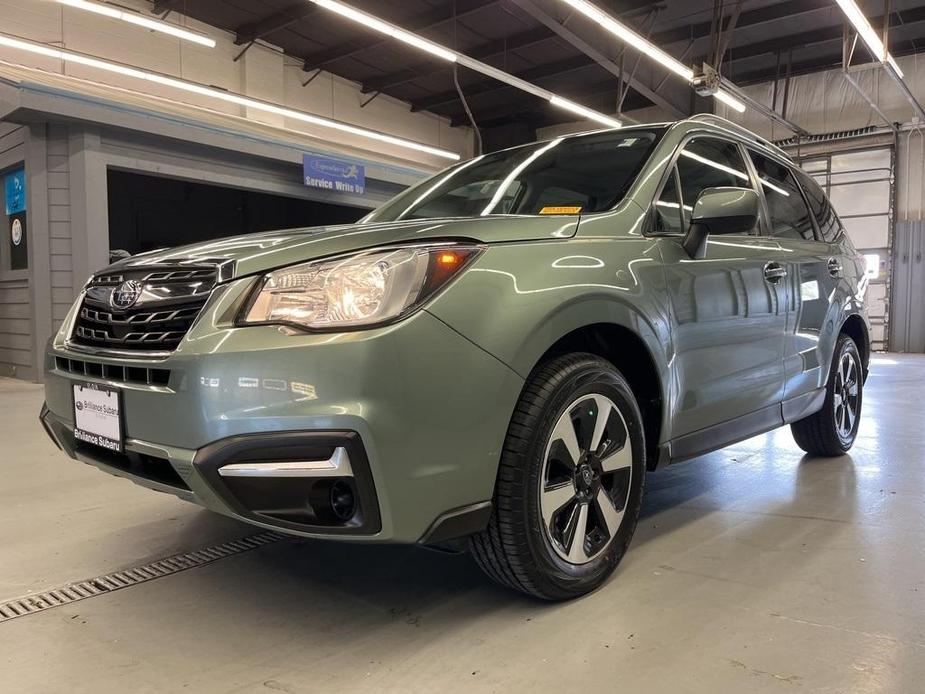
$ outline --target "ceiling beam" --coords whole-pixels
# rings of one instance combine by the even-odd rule
[[[517,77],[529,82],[537,82],[588,67],[593,66],[594,62],[589,62],[584,55],[577,55],[556,62],[536,66],[513,74]],[[434,94],[412,102],[412,112],[432,109],[459,101],[458,92],[454,89]],[[501,92],[507,90],[515,90],[516,88],[492,79],[480,81],[472,85],[464,87],[464,94],[469,98]]]
[[[631,74],[623,71],[620,65],[573,31],[538,5],[532,0],[508,0],[513,4],[554,32],[576,49],[590,58],[613,75],[626,81],[636,91],[640,93],[654,104],[659,106],[678,117],[682,118],[688,115],[685,109],[666,98],[662,91],[657,90]]]
[[[467,55],[478,60],[485,60],[491,57],[510,51],[529,47],[558,38],[554,34],[542,26],[523,31],[503,39],[498,39],[486,42],[466,51]],[[363,85],[363,92],[386,91],[421,77],[445,72],[445,68],[439,71],[434,70],[433,62],[422,62],[405,69],[386,74],[366,81]]]
[[[817,28],[813,30],[779,37],[763,41],[748,43],[730,48],[724,60],[725,65],[735,62],[767,54],[773,54],[807,46],[839,42],[843,41],[843,22],[834,26]],[[891,31],[897,31],[914,24],[925,22],[925,6],[891,13]],[[882,26],[885,17],[881,16],[870,19],[873,27]],[[696,61],[706,60],[706,55]]]
[[[502,0],[458,0],[454,2],[446,3],[416,17],[398,22],[405,30],[415,33],[425,32],[453,20],[462,18],[485,8],[500,4]],[[304,56],[306,70],[325,68],[331,64],[391,43],[391,38],[371,41],[358,41],[335,47],[326,49]]]
[[[828,70],[841,68],[843,55],[840,44],[837,52],[791,64],[790,72],[793,76],[809,74]],[[772,81],[777,75],[777,67],[770,67],[753,70],[747,73],[743,73],[736,76],[736,83],[741,86]],[[890,52],[896,57],[915,54],[920,52],[922,44],[925,43],[925,35],[913,39],[891,43]],[[879,63],[870,63],[870,67],[879,67]]]
[[[831,10],[833,6],[831,0],[789,0],[758,9],[741,12],[736,27],[740,29],[750,27],[756,27],[783,19],[795,17],[822,10]],[[650,39],[653,44],[662,47],[675,43],[708,38],[711,36],[711,22],[703,22],[653,33]]]
[[[540,109],[535,108],[534,102],[517,99],[515,103],[511,101],[479,109],[474,109],[474,116],[480,127],[489,126],[503,120],[535,120]],[[581,92],[584,104],[593,104],[595,100],[606,103],[615,103],[617,95],[617,83],[613,80],[607,80],[582,87]],[[471,125],[464,111],[460,110],[449,114],[450,124],[454,127]],[[633,94],[627,100],[627,110],[642,108],[649,104],[648,100],[638,94]],[[543,109],[543,113],[553,114],[558,118],[550,119],[559,122],[569,121],[570,117],[567,113],[554,109]]]
[[[283,29],[308,17],[317,11],[319,7],[312,3],[303,0],[280,11],[250,23],[240,26],[235,31],[236,35],[235,44],[240,45],[249,43]]]
[[[742,13],[737,24],[738,28],[759,26],[784,18],[797,16],[832,8],[830,0],[789,0],[778,4]],[[467,53],[475,58],[483,60],[505,52],[527,47],[558,38],[557,34],[545,25],[524,31],[504,39],[493,40],[472,49]],[[418,63],[412,67],[367,80],[362,87],[364,93],[389,90],[420,78],[444,72],[444,69],[435,70],[432,61]],[[651,40],[657,45],[709,38],[711,29],[710,22],[654,33]],[[634,9],[630,12],[635,15],[651,5],[647,4]]]
[[[155,0],[151,11],[154,14],[161,14],[175,10],[185,1],[183,0]]]

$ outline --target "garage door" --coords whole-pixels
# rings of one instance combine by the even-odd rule
[[[894,162],[894,148],[888,146],[814,156],[801,161],[802,167],[816,179],[828,194],[846,228],[849,237],[857,248],[867,258],[870,281],[868,303],[872,327],[871,340],[873,350],[882,351],[888,349],[887,338],[889,332],[891,263],[893,238]]]

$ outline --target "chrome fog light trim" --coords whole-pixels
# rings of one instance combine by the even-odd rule
[[[219,475],[223,477],[292,477],[296,478],[305,477],[336,477],[353,476],[348,453],[344,447],[337,447],[329,459],[313,461],[261,462],[238,463],[226,465],[218,469]]]

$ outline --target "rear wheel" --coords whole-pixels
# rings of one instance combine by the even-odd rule
[[[863,398],[863,369],[858,349],[851,337],[842,334],[837,341],[826,389],[826,397],[822,410],[792,424],[792,433],[797,444],[809,454],[822,456],[839,456],[845,454],[852,446],[857,434]]]
[[[511,422],[502,455],[496,489],[494,510],[488,529],[469,540],[472,552],[482,569],[497,582],[540,598],[555,600],[573,598],[593,590],[608,578],[625,552],[637,523],[645,480],[645,451],[641,417],[629,385],[611,364],[593,355],[577,354],[558,358],[541,367],[528,381]]]

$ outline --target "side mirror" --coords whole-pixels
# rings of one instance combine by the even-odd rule
[[[704,258],[708,235],[746,234],[756,226],[758,220],[759,200],[757,193],[753,189],[733,187],[715,187],[703,190],[695,203],[692,214],[690,227],[683,241],[683,247],[693,259]]]

